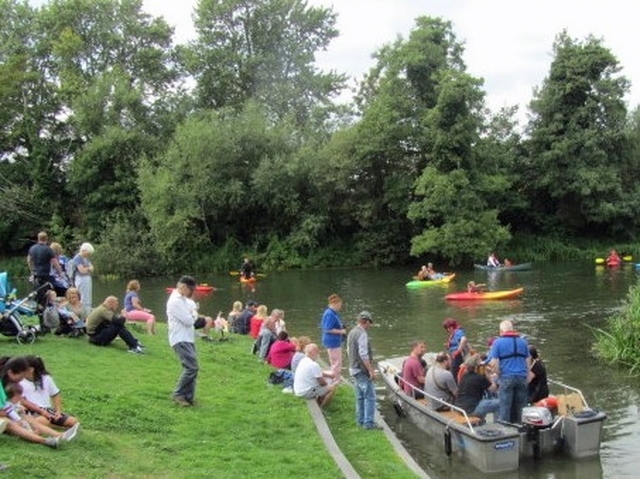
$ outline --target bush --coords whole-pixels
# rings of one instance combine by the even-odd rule
[[[598,356],[610,363],[617,364],[630,368],[633,374],[638,373],[640,366],[640,284],[636,284],[630,288],[625,306],[622,310],[613,315],[607,320],[608,330],[600,329],[595,329],[596,341],[594,348]]]

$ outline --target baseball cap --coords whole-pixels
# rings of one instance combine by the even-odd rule
[[[369,311],[363,310],[365,311],[361,311],[358,315],[358,319],[361,320],[367,321],[371,323],[373,323],[373,319],[371,313],[367,312]]]

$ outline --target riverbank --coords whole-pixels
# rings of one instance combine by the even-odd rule
[[[179,373],[179,364],[167,343],[165,325],[159,323],[156,337],[134,332],[146,346],[147,354],[143,356],[128,354],[121,340],[106,348],[93,347],[84,339],[68,339],[48,335],[27,346],[16,345],[10,338],[0,337],[1,355],[35,354],[42,357],[62,392],[63,409],[79,418],[82,424],[78,439],[57,451],[27,443],[6,435],[0,436],[0,462],[10,465],[3,477],[152,477],[156,478],[193,477],[294,477],[333,478],[341,476],[341,472],[325,448],[317,432],[305,402],[265,383],[270,368],[260,363],[250,352],[251,338],[236,336],[225,342],[197,342],[200,365],[196,407],[180,408],[168,398]],[[339,446],[361,477],[414,478],[381,431],[362,431],[353,424],[353,391],[343,385],[325,411],[329,426]]]

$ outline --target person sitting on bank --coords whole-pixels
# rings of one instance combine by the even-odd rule
[[[305,355],[300,362],[295,371],[294,376],[293,388],[295,396],[307,399],[316,399],[321,408],[325,406],[329,401],[335,392],[336,382],[330,380],[334,378],[334,373],[331,371],[322,371],[317,361],[319,350],[318,346],[314,343],[310,343],[304,349]]]
[[[254,315],[250,318],[249,323],[249,335],[255,340],[258,336],[265,319],[267,318],[268,314],[268,309],[266,305],[262,304],[257,307]]]
[[[489,399],[485,398],[487,395],[495,393],[498,387],[493,377],[484,366],[480,364],[481,358],[479,354],[474,354],[465,360],[465,372],[460,381],[458,391],[458,395],[455,401],[455,405],[463,409],[468,414],[484,419],[487,413],[492,413],[497,416],[499,409],[499,401],[497,398]]]
[[[411,345],[411,351],[409,357],[404,361],[401,374],[401,386],[406,394],[416,399],[424,398],[422,391],[424,387],[425,377],[425,367],[426,363],[422,357],[425,353],[426,349],[426,345],[424,341],[414,341]]]
[[[127,345],[130,353],[140,354],[145,353],[139,342],[125,326],[126,319],[121,315],[117,314],[119,305],[118,297],[113,296],[108,296],[101,305],[97,306],[88,316],[86,324],[86,328],[90,343],[99,346],[108,346],[116,337],[120,337]]]
[[[311,343],[311,339],[307,336],[299,336],[295,342],[292,337],[291,341],[296,345],[296,351],[293,356],[291,362],[291,371],[295,374],[297,367],[302,359],[305,355],[304,350],[307,345]]]
[[[267,363],[278,369],[291,369],[291,362],[296,350],[296,345],[293,340],[289,341],[289,334],[285,331],[281,331],[277,336],[275,341],[270,348],[266,358]]]
[[[266,362],[269,351],[276,339],[275,328],[275,322],[271,317],[267,317],[263,323],[259,334],[254,344],[254,351],[258,354],[260,361]]]
[[[448,404],[452,404],[457,396],[458,388],[455,379],[449,370],[450,366],[450,356],[445,352],[437,353],[435,365],[429,368],[425,376],[425,385],[424,389],[427,396],[427,404],[429,409],[439,411],[449,410]]]
[[[146,323],[146,328],[147,334],[151,335],[155,334],[155,324],[156,320],[155,316],[151,314],[151,310],[144,307],[143,306],[139,296],[140,286],[139,280],[133,280],[129,281],[124,299],[124,308],[126,312],[126,319],[131,322],[140,321]]]
[[[253,300],[249,300],[246,304],[245,308],[234,320],[234,332],[238,334],[247,335],[250,331],[250,322],[251,318],[256,314],[257,308],[259,306],[257,302]]]

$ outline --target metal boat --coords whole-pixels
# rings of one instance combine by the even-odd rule
[[[560,453],[576,459],[599,455],[605,413],[589,408],[584,397],[580,391],[564,384],[549,381],[550,386],[564,393],[556,395],[557,409],[556,414],[549,414],[547,408],[526,408],[525,422],[521,424],[494,422],[480,423],[480,419],[469,415],[463,410],[451,404],[447,404],[450,410],[445,412],[433,411],[426,406],[430,395],[423,393],[426,399],[415,399],[404,392],[400,385],[402,381],[400,374],[404,357],[381,360],[378,367],[395,409],[400,415],[408,417],[429,435],[442,442],[443,453],[459,456],[484,473],[503,472],[517,470],[521,459],[529,457],[542,458],[546,455]],[[547,414],[537,414],[538,410],[547,412]]]
[[[475,264],[474,267],[476,270],[491,271],[496,271],[494,272],[503,271],[527,271],[532,269],[532,263],[528,262],[529,263],[525,263],[513,264],[509,266],[501,266],[495,267],[479,264]]]

